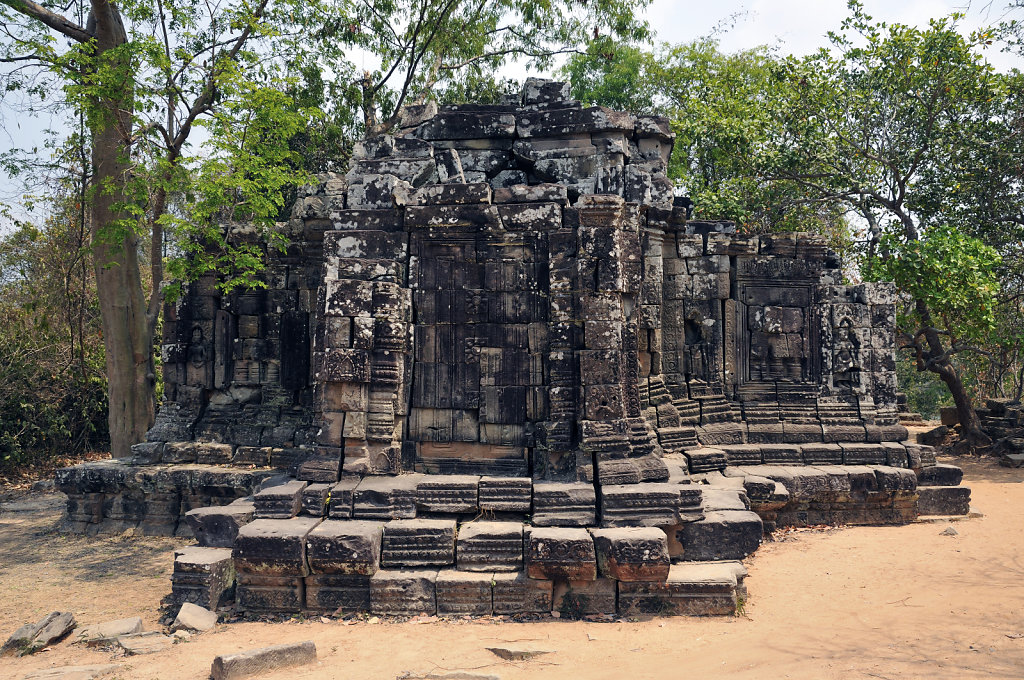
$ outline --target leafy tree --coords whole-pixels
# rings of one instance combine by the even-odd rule
[[[847,231],[842,210],[834,204],[814,200],[803,187],[793,182],[765,180],[764,165],[773,158],[769,153],[784,133],[779,123],[781,110],[787,103],[779,88],[782,62],[770,48],[759,47],[730,54],[722,53],[712,36],[682,45],[660,45],[652,51],[607,39],[593,43],[586,54],[573,57],[563,71],[573,84],[574,95],[582,100],[638,113],[666,115],[677,136],[668,172],[693,201],[696,218],[735,220],[743,230],[754,233],[791,230],[814,231],[831,236],[839,247],[845,244]]]
[[[769,179],[796,183],[814,197],[857,211],[868,228],[869,273],[895,279],[913,306],[903,319],[905,347],[916,354],[918,369],[934,372],[950,390],[968,442],[977,445],[986,443],[956,359],[956,353],[978,348],[973,342],[992,330],[999,258],[983,243],[1013,225],[1011,216],[1020,214],[1020,134],[1011,127],[1013,77],[1000,76],[981,56],[980,47],[986,40],[984,33],[966,38],[956,29],[957,15],[931,21],[927,29],[874,23],[857,2],[850,2],[851,15],[843,24],[843,32],[830,34],[834,47],[802,60],[788,59],[781,88],[789,102],[780,112],[785,133],[774,150]]]
[[[466,79],[483,79],[509,60],[524,58],[532,69],[542,70],[550,66],[557,55],[583,52],[590,41],[608,35],[630,40],[647,39],[649,27],[635,16],[650,0],[476,0],[395,0],[385,3],[365,1],[353,5],[351,15],[339,17],[322,29],[324,33],[337,41],[337,45],[358,47],[380,58],[380,67],[365,72],[361,81],[364,123],[369,133],[389,130],[397,124],[399,109],[410,100],[423,101],[438,87],[443,89]]]
[[[0,0],[0,62],[7,65],[0,91],[25,93],[32,101],[49,98],[85,115],[91,143],[90,238],[106,348],[112,454],[125,457],[153,421],[155,377],[152,348],[163,277],[164,229],[173,229],[176,243],[193,262],[172,264],[174,274],[191,277],[211,268],[230,266],[225,287],[259,285],[260,256],[251,246],[231,244],[218,221],[244,218],[265,226],[281,211],[290,187],[304,179],[296,150],[320,143],[342,147],[352,118],[341,112],[340,103],[359,103],[366,132],[375,133],[395,126],[399,107],[415,93],[420,97],[467,77],[479,79],[509,59],[526,56],[534,66],[544,66],[558,53],[578,49],[602,31],[642,38],[647,28],[633,16],[648,0],[600,0],[581,4],[573,0],[442,0],[378,2],[342,0],[230,0],[212,5],[193,0],[72,0],[65,6],[50,0]],[[381,67],[363,73],[357,98],[351,89],[338,90],[325,97],[316,92],[321,68],[342,76],[355,72],[347,49],[365,50]],[[192,131],[204,123],[214,136],[209,157],[190,154]],[[139,250],[148,237],[153,295],[147,301],[140,276]],[[338,103],[332,120],[312,108],[328,99]],[[178,211],[167,210],[171,197],[179,197]],[[308,165],[328,165],[323,156]]]
[[[267,118],[279,117],[283,105],[269,94],[277,89],[272,70],[263,66],[271,36],[282,40],[288,27],[298,36],[296,18],[315,16],[324,6],[316,4],[289,7],[263,0],[256,4],[240,1],[212,6],[195,1],[131,0],[115,4],[107,0],[73,1],[66,7],[26,0],[3,0],[0,9],[4,38],[0,46],[0,61],[11,66],[3,74],[5,92],[26,92],[31,98],[56,100],[84,117],[91,146],[88,197],[91,250],[103,323],[110,397],[111,448],[114,456],[126,456],[132,443],[139,441],[153,419],[155,375],[152,348],[163,276],[163,227],[170,225],[180,228],[179,242],[211,239],[211,211],[190,211],[181,217],[167,213],[167,196],[192,190],[214,191],[213,184],[193,184],[194,178],[218,174],[220,188],[234,176],[232,205],[245,204],[248,216],[263,218],[269,210],[262,196],[280,204],[278,177],[241,165],[263,153],[243,146],[266,142],[265,137],[251,137],[228,153],[222,144],[203,174],[190,167],[186,146],[194,127],[216,112],[230,111],[243,120],[270,101],[279,111],[258,113]],[[150,264],[153,294],[147,301],[142,282],[138,252],[147,239],[151,242]],[[221,255],[232,256],[221,236]],[[273,147],[281,142],[273,135],[264,146]]]
[[[50,196],[46,202],[51,215],[41,224],[17,223],[0,241],[0,474],[52,457],[84,453],[107,443],[107,406],[105,385],[102,379],[104,359],[94,278],[87,254],[88,227],[81,193],[87,178],[82,175],[83,166],[71,164],[68,173],[48,185]],[[70,161],[80,144],[73,141],[61,150],[71,152],[64,159]]]

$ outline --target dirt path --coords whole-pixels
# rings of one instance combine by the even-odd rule
[[[84,649],[65,642],[32,658],[0,660],[0,678],[20,678],[29,670],[71,664],[120,663],[123,670],[115,677],[164,680],[206,678],[214,655],[288,641],[315,640],[320,664],[262,678],[392,680],[406,672],[461,669],[500,676],[504,680],[535,678],[804,678],[811,679],[912,678],[1024,678],[1024,470],[1007,470],[988,463],[961,462],[973,492],[973,504],[985,517],[953,523],[958,535],[941,535],[947,524],[919,523],[903,527],[872,527],[794,532],[781,541],[765,544],[749,562],[747,616],[735,618],[678,618],[598,623],[551,620],[528,624],[482,621],[342,625],[338,622],[240,623],[223,626],[158,654],[123,659],[109,651]],[[55,609],[72,609],[82,624],[139,614],[155,630],[160,599],[168,592],[174,539],[70,538],[53,532],[60,508],[56,495],[5,504],[0,511],[0,635],[5,637],[21,624]],[[502,662],[484,648],[512,641],[553,651],[528,662]]]

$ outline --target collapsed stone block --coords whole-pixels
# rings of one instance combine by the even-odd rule
[[[479,507],[478,502],[478,489],[480,478],[472,476],[459,476],[455,475],[445,476],[430,475],[422,478],[418,483],[415,495],[417,509],[422,512],[451,513],[476,513]]]
[[[218,506],[194,509],[185,514],[186,520],[200,546],[209,547],[229,548],[233,546],[236,537],[240,528],[254,519],[255,507],[252,501],[242,500],[223,506]]]
[[[736,560],[744,558],[756,550],[763,538],[763,524],[761,519],[756,513],[745,510],[707,511],[703,520],[681,525],[678,531],[678,539],[683,547],[683,560],[690,561]]]
[[[267,519],[288,519],[297,515],[301,509],[303,492],[307,486],[306,482],[298,480],[264,489],[256,494],[253,499],[256,517]]]
[[[460,571],[491,572],[520,571],[523,566],[523,524],[515,522],[476,521],[461,524],[459,528],[456,548],[457,566]]]
[[[561,580],[554,582],[552,610],[559,612],[563,616],[576,619],[591,615],[607,614],[615,614],[617,610],[617,596],[616,581],[608,578],[601,578],[592,580]]]
[[[419,481],[419,475],[404,475],[397,477],[364,477],[353,490],[353,509],[352,514],[353,518],[386,520],[391,519],[410,519],[416,516],[415,496]]]
[[[529,613],[544,613],[552,611],[552,600],[553,584],[551,580],[530,578],[525,572],[512,573],[503,572],[493,574],[493,611],[495,615]]]
[[[394,615],[437,614],[435,593],[435,587],[438,571],[429,569],[403,570],[385,570],[376,571],[370,580],[370,599],[372,611],[382,614]]]
[[[506,477],[485,477],[480,477],[479,488],[479,507],[482,512],[503,512],[526,513],[530,512],[533,492],[532,481],[528,478]]]
[[[556,527],[558,528],[531,528],[524,535],[526,569],[529,577],[539,579],[563,579],[591,581],[597,578],[597,566],[594,542],[590,534],[585,529]]]
[[[174,604],[190,602],[214,612],[232,598],[234,592],[236,576],[231,548],[191,547],[176,551],[172,576],[172,590],[171,599]]]
[[[236,567],[240,573],[288,577],[301,577],[309,574],[307,561],[306,540],[308,535],[322,520],[315,518],[297,517],[287,520],[257,519],[241,528],[236,539],[232,552]]]
[[[327,574],[372,575],[379,568],[383,535],[383,525],[377,522],[350,520],[325,520],[314,528],[307,536],[308,563],[313,574]]]
[[[667,578],[670,564],[667,536],[661,528],[641,528],[592,529],[599,572],[605,577],[618,581],[662,581]]]
[[[532,523],[536,526],[567,526],[582,527],[594,525],[596,519],[596,494],[592,484],[582,483],[535,482],[533,486],[533,510]]]
[[[313,573],[305,578],[305,607],[310,610],[326,613],[346,613],[371,611],[370,590],[370,575],[355,573]]]
[[[966,515],[970,513],[970,499],[971,491],[968,487],[950,486],[918,486],[917,491],[919,495],[918,502],[918,512],[922,515]]]

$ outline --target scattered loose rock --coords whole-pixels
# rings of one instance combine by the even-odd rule
[[[174,638],[155,631],[122,636],[117,639],[117,644],[124,650],[127,655],[139,655],[153,653],[162,651],[174,643]]]
[[[104,665],[68,666],[33,671],[24,676],[24,680],[94,680],[110,674],[118,670],[119,666],[115,664],[108,664]]]
[[[40,650],[62,639],[74,629],[76,622],[72,612],[53,612],[34,624],[26,624],[13,633],[0,649],[0,656],[28,655]]]
[[[951,536],[955,536],[959,533],[954,527],[950,526],[945,529],[940,535]]]
[[[105,622],[82,628],[76,638],[76,642],[84,642],[90,646],[99,646],[112,643],[122,636],[135,634],[143,632],[143,625],[141,617],[129,618]]]
[[[183,630],[199,632],[204,632],[210,630],[216,625],[218,618],[216,613],[192,603],[185,602],[181,607],[171,627],[171,631],[179,631]]]
[[[233,654],[219,656],[214,659],[211,670],[212,680],[233,680],[237,678],[244,678],[278,669],[299,666],[315,662],[317,657],[315,645],[311,640],[295,643],[250,650]]]

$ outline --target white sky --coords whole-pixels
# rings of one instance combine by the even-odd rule
[[[818,0],[813,2],[796,0],[721,0],[699,4],[677,0],[654,0],[645,15],[656,33],[659,42],[684,43],[706,35],[719,26],[730,23],[730,17],[737,17],[731,28],[719,35],[721,49],[731,51],[767,44],[777,45],[781,53],[805,55],[827,44],[827,31],[838,29],[847,12],[845,0]],[[930,18],[941,17],[956,11],[967,14],[961,25],[967,31],[1006,19],[1006,0],[995,0],[971,3],[966,0],[864,0],[865,11],[876,20],[925,26]],[[9,109],[0,108],[0,152],[42,143],[41,130],[52,124],[48,118],[17,120]],[[1024,68],[1024,60],[1021,56],[1004,54],[993,48],[986,56],[998,69]],[[19,185],[0,171],[0,203],[15,202],[19,192]],[[508,72],[511,77],[525,77],[525,70],[512,66]],[[1017,10],[1016,18],[1024,20],[1024,10]]]

